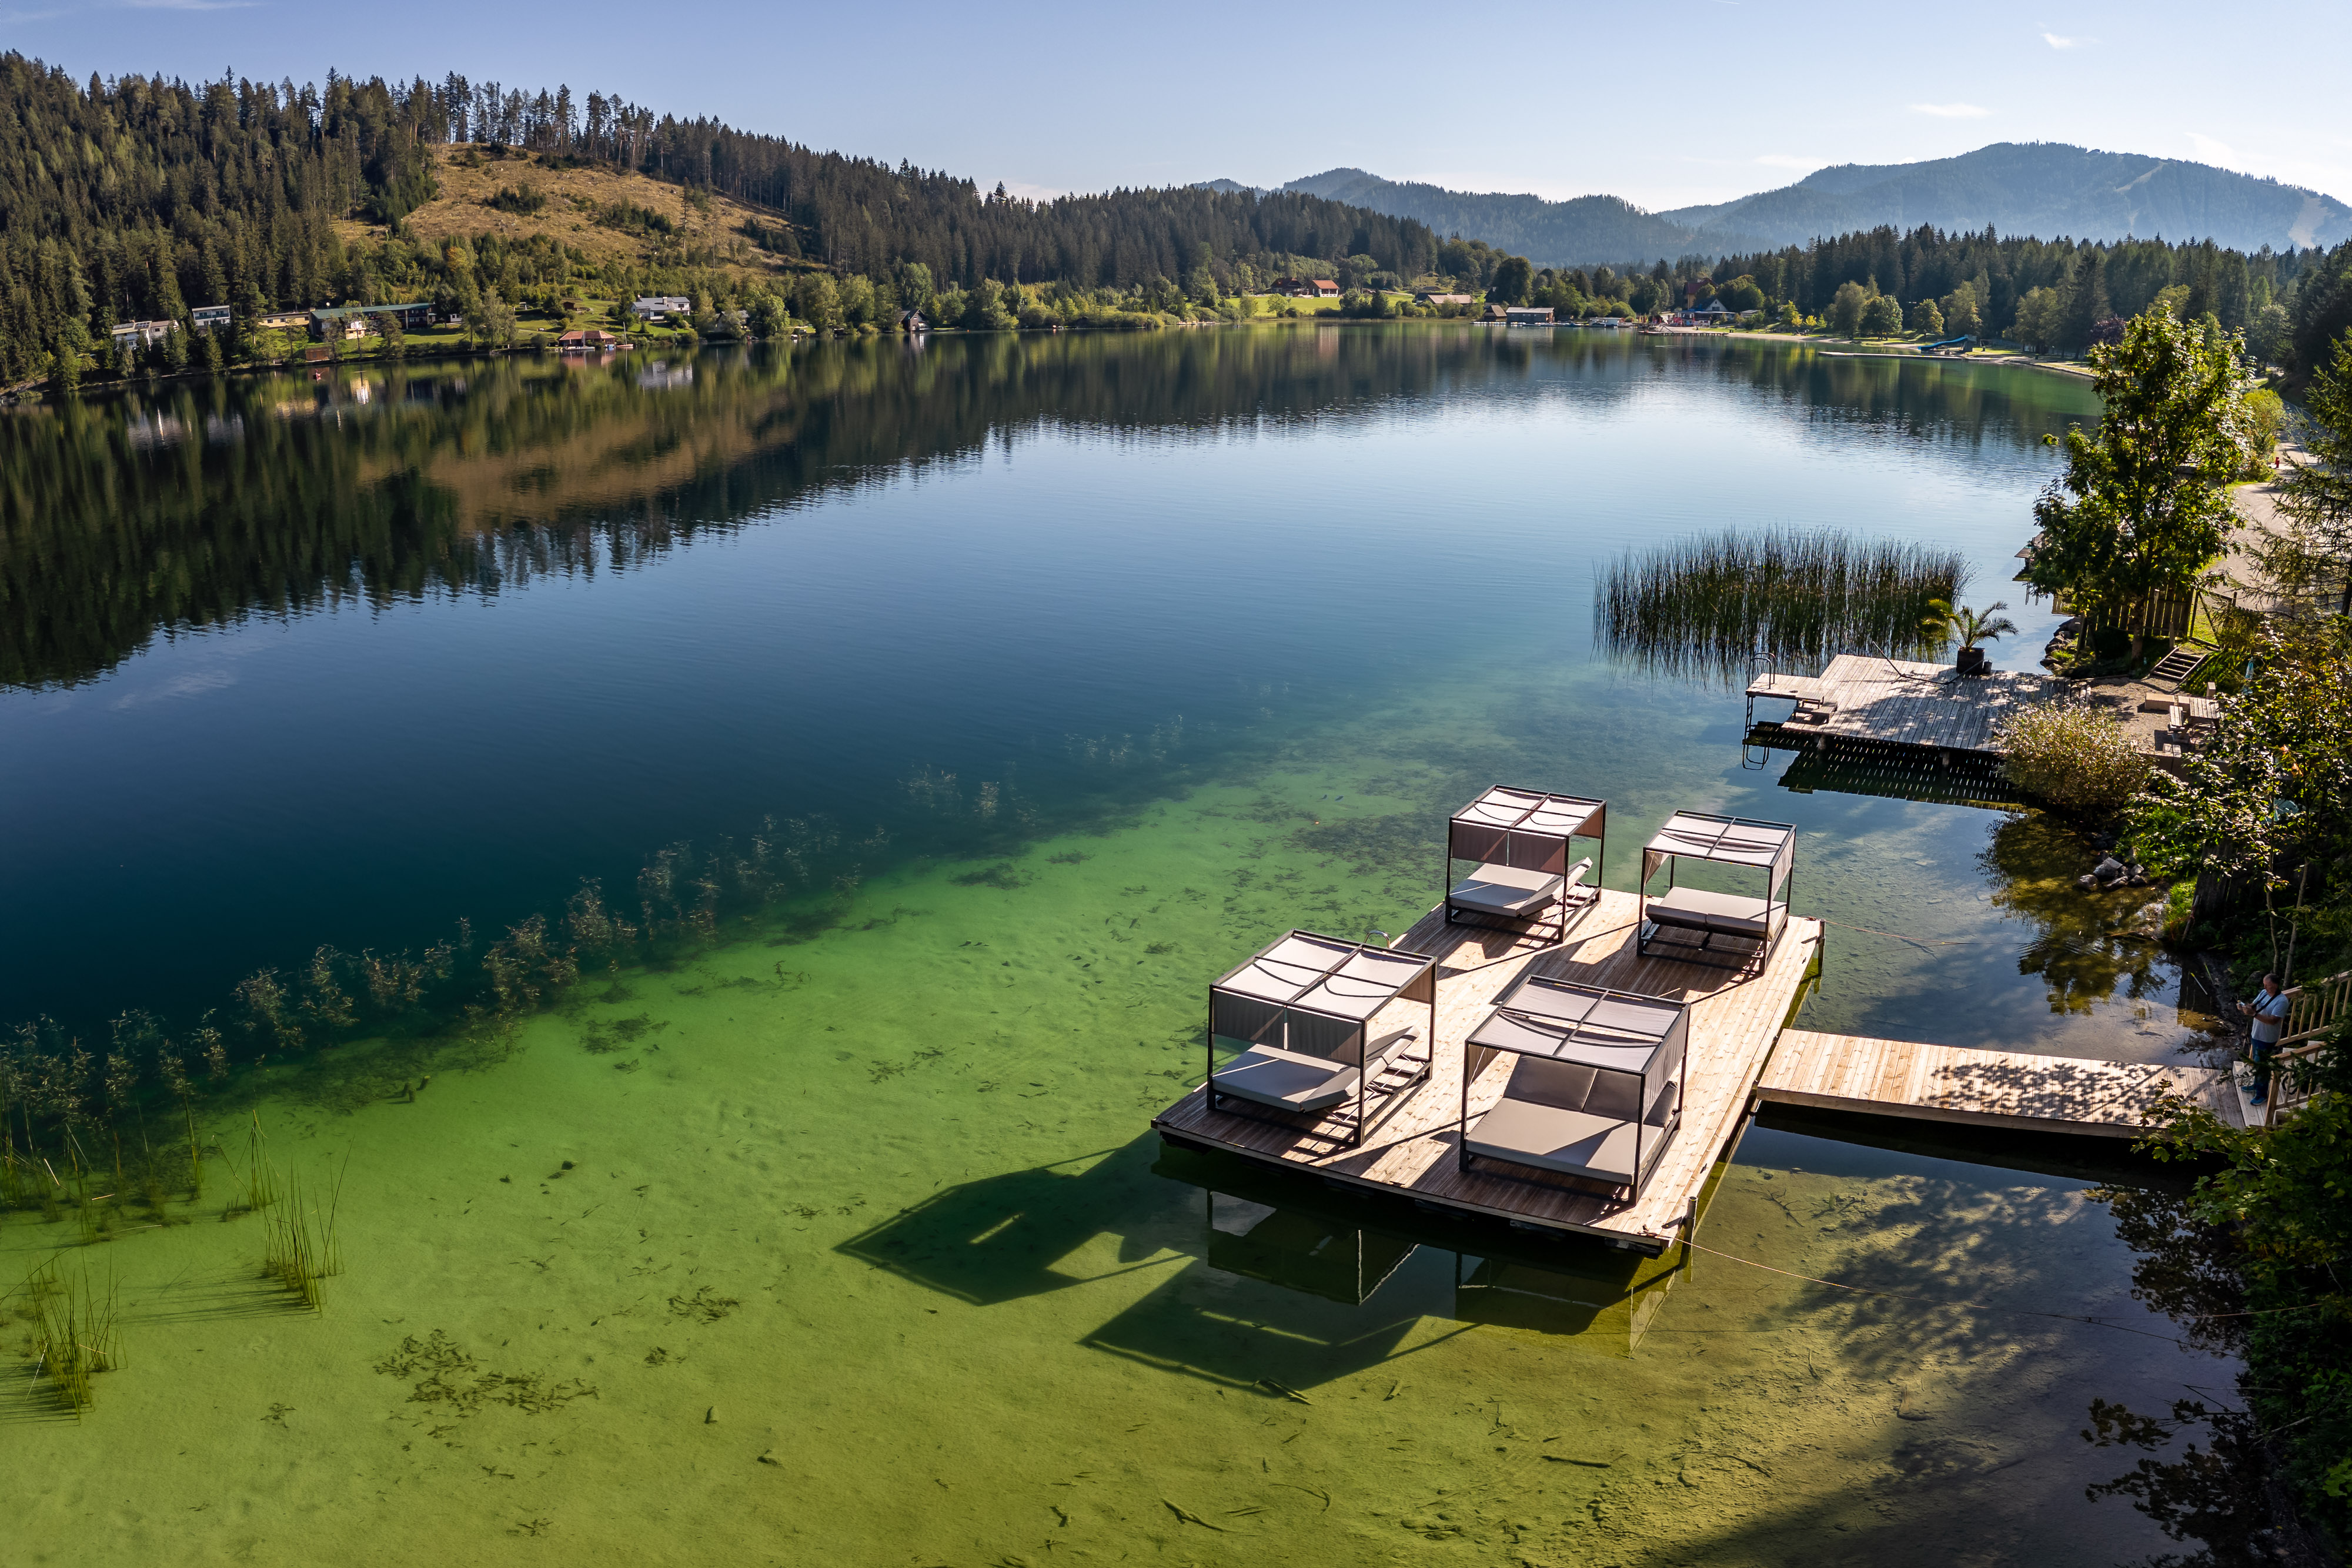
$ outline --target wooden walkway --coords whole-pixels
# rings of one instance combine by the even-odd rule
[[[1585,1233],[1654,1257],[1668,1247],[1742,1124],[1764,1061],[1802,993],[1815,961],[1822,927],[1816,920],[1791,917],[1760,972],[1743,981],[1728,970],[1636,954],[1633,942],[1637,901],[1632,894],[1602,891],[1599,904],[1559,948],[1540,948],[1501,930],[1444,925],[1442,907],[1423,917],[1394,946],[1440,956],[1437,1025],[1431,1080],[1375,1113],[1361,1148],[1348,1148],[1339,1123],[1282,1124],[1208,1110],[1203,1091],[1196,1089],[1153,1120],[1153,1128],[1179,1145],[1220,1151],[1351,1186],[1406,1196],[1427,1207],[1474,1212],[1532,1227]],[[1465,1175],[1458,1169],[1456,1149],[1465,1041],[1498,993],[1527,971],[1691,1002],[1683,1122],[1636,1200],[1629,1204],[1552,1180],[1514,1180],[1486,1168]],[[1513,1063],[1482,1049],[1468,1064],[1473,1117],[1497,1101]]]
[[[1797,704],[1790,718],[1777,725],[1759,723],[1757,729],[1776,731],[1780,737],[1800,744],[1819,737],[1961,751],[1993,752],[1992,728],[2001,718],[2021,708],[2055,699],[2064,686],[2056,678],[2035,672],[1999,671],[1962,678],[1951,666],[1841,653],[1816,678],[1774,673],[1759,677],[1746,688],[1749,698],[1785,698]]]
[[[2244,1124],[2228,1070],[2087,1060],[1948,1047],[1790,1030],[1783,1032],[1757,1088],[1758,1099],[1819,1108],[2032,1131],[2134,1138],[2147,1131],[2142,1114],[2160,1095],[2180,1095],[2212,1110],[2231,1124]]]

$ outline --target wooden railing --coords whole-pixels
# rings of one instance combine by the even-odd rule
[[[2284,1029],[2273,1057],[2272,1082],[2262,1125],[2272,1128],[2310,1102],[2311,1091],[2296,1082],[2293,1068],[2328,1048],[2323,1038],[2336,1030],[2352,1013],[2352,970],[2308,985],[2291,988],[2284,993],[2290,1003]]]

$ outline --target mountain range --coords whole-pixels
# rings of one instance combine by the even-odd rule
[[[1952,158],[1891,165],[1845,164],[1824,168],[1790,185],[1724,203],[1652,213],[1613,195],[1591,195],[1554,202],[1535,195],[1458,192],[1426,183],[1391,181],[1359,169],[1340,168],[1291,181],[1282,188],[1419,220],[1444,235],[1458,234],[1553,267],[1628,263],[1698,253],[1717,256],[1769,249],[1886,225],[1906,231],[1926,224],[1948,231],[1984,229],[2044,238],[2210,240],[2248,252],[2328,246],[2352,235],[2352,208],[2323,193],[2200,163],[2051,143],[1999,143]],[[1233,181],[1206,182],[1220,191],[1245,189]]]

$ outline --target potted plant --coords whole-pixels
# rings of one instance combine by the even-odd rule
[[[1989,668],[1989,659],[1981,644],[2004,635],[2016,633],[2015,624],[2000,613],[2007,608],[2004,601],[1997,601],[1981,612],[1967,606],[1954,607],[1949,601],[1938,599],[1928,601],[1930,614],[1923,620],[1922,630],[1939,641],[1948,637],[1959,643],[1955,667],[1961,675],[1978,674]]]

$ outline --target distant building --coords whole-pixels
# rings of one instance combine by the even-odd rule
[[[692,311],[692,300],[686,297],[641,297],[632,300],[631,310],[641,319],[651,320],[664,319],[671,315],[690,315]]]
[[[1417,303],[1432,306],[1471,305],[1475,302],[1474,296],[1466,293],[1439,293],[1429,290],[1421,290],[1415,294]]]
[[[116,346],[130,344],[139,348],[152,347],[180,329],[179,322],[167,319],[135,320],[119,324],[111,329],[110,339]]]
[[[1333,279],[1313,279],[1307,281],[1307,290],[1315,298],[1338,298],[1341,292],[1340,286]]]
[[[910,309],[900,312],[898,319],[901,329],[909,334],[920,333],[929,330],[929,325],[919,310]]]
[[[322,335],[336,334],[355,340],[383,329],[385,320],[397,320],[404,331],[422,329],[430,324],[432,308],[429,300],[384,304],[320,308],[309,313],[309,320]]]
[[[1497,303],[1489,303],[1485,306],[1479,319],[1482,324],[1502,324],[1507,321],[1507,308]]]
[[[1554,324],[1554,308],[1550,307],[1507,307],[1505,311],[1505,319],[1507,325],[1517,326],[1550,326]]]
[[[256,325],[258,330],[307,330],[312,323],[309,310],[289,310],[267,313],[257,318]]]
[[[232,318],[231,308],[227,304],[195,307],[191,313],[191,323],[195,329],[207,331],[225,329],[230,326]]]
[[[1720,324],[1729,319],[1732,315],[1725,307],[1719,298],[1711,298],[1703,304],[1688,312],[1695,325]]]

